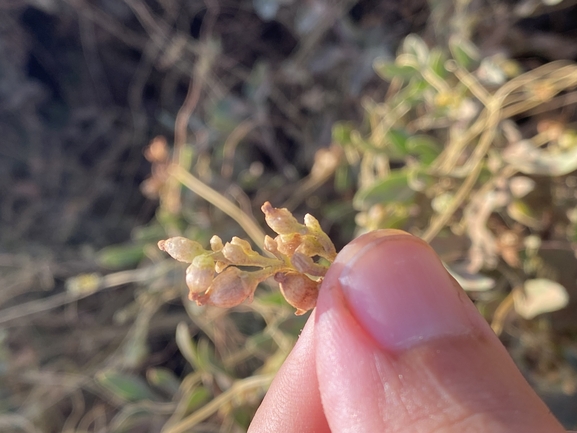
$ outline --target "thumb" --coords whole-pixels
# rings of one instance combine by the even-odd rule
[[[315,329],[316,368],[323,407],[332,432],[493,432],[563,432],[562,428],[526,382],[499,341],[463,291],[447,272],[433,250],[420,239],[397,230],[384,230],[361,236],[343,249],[324,280],[317,306]]]

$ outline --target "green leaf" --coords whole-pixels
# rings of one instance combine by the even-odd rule
[[[103,387],[121,399],[128,401],[135,401],[148,400],[159,401],[158,397],[140,377],[128,374],[118,372],[111,370],[98,372],[95,377],[96,381]]]
[[[211,399],[211,394],[204,386],[200,386],[196,388],[189,394],[187,407],[188,411],[192,411],[200,407],[206,403]]]
[[[143,245],[135,244],[129,243],[131,244],[124,244],[112,245],[104,248],[97,253],[97,262],[103,267],[110,269],[124,269],[136,266],[144,257],[144,252]]]
[[[132,230],[132,237],[135,241],[144,242],[156,242],[159,240],[167,237],[166,231],[164,229],[160,224],[155,221],[154,222],[149,224],[149,225],[137,227]]]
[[[421,134],[408,137],[406,145],[409,152],[417,156],[419,160],[423,165],[428,166],[435,160],[440,153],[441,147],[436,140],[427,135]]]
[[[417,71],[413,67],[409,66],[405,66],[399,65],[393,62],[378,58],[373,64],[373,67],[376,73],[382,78],[387,81],[390,81],[395,78],[399,78],[405,80],[407,80],[414,76]]]
[[[565,288],[558,283],[548,279],[532,279],[525,282],[523,291],[520,290],[513,292],[514,304],[515,309],[518,314],[526,319],[531,319],[540,314],[559,310],[567,306],[569,301],[569,296]]]
[[[415,56],[415,57],[420,65],[427,65],[429,58],[429,49],[428,47],[421,37],[415,34],[409,34],[404,40],[402,46],[402,51],[405,53]]]
[[[445,78],[447,75],[447,71],[444,65],[447,59],[446,55],[438,48],[436,47],[431,50],[429,58],[429,66],[433,72],[441,78]]]
[[[350,136],[351,144],[356,147],[360,150],[371,151],[375,152],[374,151],[378,150],[370,143],[367,140],[366,141],[358,130],[352,130]]]
[[[435,183],[436,181],[433,177],[424,170],[423,170],[421,166],[417,164],[414,164],[407,168],[407,174],[408,184],[410,188],[414,191],[423,191]]]
[[[449,47],[452,55],[455,61],[461,66],[466,69],[468,69],[481,58],[478,49],[473,43],[468,40],[461,37],[452,36],[449,41]]]
[[[409,139],[409,135],[404,129],[396,128],[392,128],[386,133],[386,138],[387,142],[391,145],[391,149],[393,152],[392,156],[404,157],[408,155],[407,140]]]
[[[150,384],[166,393],[167,395],[172,396],[179,390],[180,384],[179,380],[172,371],[166,368],[160,367],[148,369],[146,373],[147,379]]]
[[[271,306],[278,307],[285,306],[286,302],[281,292],[277,290],[272,292],[264,292],[257,297],[255,297],[254,302],[260,304],[264,306]]]
[[[332,137],[333,141],[342,146],[346,146],[351,144],[351,132],[355,129],[353,125],[347,122],[338,122],[333,125],[332,131]]]
[[[175,339],[181,353],[188,362],[198,371],[205,372],[209,371],[209,367],[205,361],[204,363],[198,352],[198,349],[190,334],[188,326],[185,322],[180,322],[177,326]]]
[[[529,207],[526,203],[521,200],[515,200],[507,205],[507,214],[514,220],[526,226],[534,229],[539,230],[543,228],[543,223],[539,217],[534,210]]]
[[[386,178],[376,182],[372,185],[358,191],[353,200],[354,207],[359,210],[366,209],[375,204],[393,202],[407,202],[413,199],[415,192],[409,187],[408,180],[408,173],[404,170],[395,170],[389,174]]]
[[[403,101],[403,102],[412,106],[422,101],[424,97],[425,92],[431,88],[430,84],[425,80],[419,77],[414,77],[400,93],[399,92],[398,98]]]

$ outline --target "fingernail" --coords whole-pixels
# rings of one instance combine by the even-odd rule
[[[444,336],[465,334],[472,332],[471,309],[472,305],[465,294],[449,275],[433,250],[423,241],[406,233],[397,231],[381,231],[369,235],[366,239],[356,240],[344,249],[336,259],[343,266],[339,279],[340,284],[346,300],[353,314],[364,329],[385,349],[396,350],[410,347],[425,341]]]

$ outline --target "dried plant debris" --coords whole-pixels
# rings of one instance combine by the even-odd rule
[[[186,283],[189,289],[189,299],[197,302],[198,305],[211,305],[228,308],[238,305],[247,299],[251,301],[258,284],[272,276],[279,284],[281,292],[289,304],[297,309],[296,314],[300,315],[315,307],[320,284],[330,264],[336,258],[336,250],[328,235],[323,231],[317,219],[309,214],[305,215],[303,224],[299,223],[287,208],[275,208],[267,201],[261,208],[268,226],[278,234],[275,238],[266,235],[262,248],[271,255],[264,256],[253,250],[248,242],[237,237],[224,244],[218,236],[214,235],[210,241],[210,250],[204,249],[198,242],[182,237],[175,237],[160,241],[157,246],[178,261],[190,264],[186,271]]]

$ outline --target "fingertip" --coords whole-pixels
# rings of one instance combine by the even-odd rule
[[[448,274],[432,249],[424,242],[403,232],[380,231],[359,238],[345,247],[325,277],[317,305],[315,331],[316,369],[323,404],[329,424],[334,431],[430,431],[463,432],[476,425],[483,431],[557,432],[562,430],[542,402],[535,395],[511,361],[503,347],[465,294]]]
[[[248,433],[292,433],[296,432],[309,433],[330,433],[328,425],[322,407],[316,374],[314,343],[314,318],[315,312],[313,311],[293,349],[277,373],[252,421]]]

